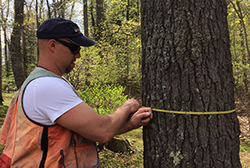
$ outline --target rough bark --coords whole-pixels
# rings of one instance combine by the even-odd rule
[[[154,108],[181,111],[205,112],[208,111],[227,111],[235,108],[234,101],[234,82],[233,78],[229,40],[229,34],[227,24],[227,7],[226,0],[201,0],[197,1],[189,0],[177,0],[173,1],[155,0],[142,0],[141,5],[142,27],[142,102],[144,106],[148,106]],[[155,112],[153,112],[154,118],[151,124],[143,129],[144,149],[144,168],[151,168],[155,167],[164,168],[241,168],[239,156],[239,125],[236,114],[237,113],[213,115],[183,115]]]
[[[19,88],[22,84],[25,79],[25,77],[22,65],[21,42],[20,44],[21,38],[22,29],[23,19],[23,14],[24,0],[15,0],[14,4],[15,12],[15,25],[12,32],[11,39],[10,52],[11,50],[11,59],[12,67],[17,88]]]

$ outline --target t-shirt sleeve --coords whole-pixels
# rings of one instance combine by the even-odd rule
[[[84,101],[77,95],[69,83],[63,80],[63,79],[51,77],[43,77],[37,79],[33,81],[28,85],[24,94],[25,97],[30,96],[28,102],[32,103],[31,104],[26,106],[26,109],[28,109],[28,113],[25,109],[27,115],[32,119],[39,123],[46,124],[47,120],[49,120],[53,125],[55,121],[55,120],[69,110],[73,108]]]

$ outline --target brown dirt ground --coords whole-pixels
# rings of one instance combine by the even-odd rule
[[[238,121],[239,119],[241,133],[240,138],[241,141],[250,141],[250,135],[249,126],[250,126],[249,124],[250,116],[248,117],[246,113],[238,113]]]
[[[239,119],[241,133],[240,138],[241,142],[246,141],[250,141],[250,135],[249,124],[250,116],[245,112],[238,112],[238,121]],[[242,165],[243,168],[250,168],[250,153],[248,152],[240,152],[240,157]]]

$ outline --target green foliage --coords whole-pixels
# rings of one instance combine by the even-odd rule
[[[37,54],[38,56],[37,49],[37,45],[36,28],[36,22],[35,17],[34,15],[30,15],[29,20],[25,20],[24,23],[24,33],[26,41],[25,42],[26,46],[25,44],[26,61],[25,59],[26,67],[26,74],[28,77],[28,75],[35,67],[37,63]]]
[[[13,91],[17,89],[16,86],[14,78],[14,75],[12,71],[8,73],[8,77],[6,74],[7,74],[6,69],[3,69],[2,74],[2,90],[7,91]]]
[[[85,67],[86,72],[84,73],[88,73],[89,78],[86,80],[90,81],[94,80],[99,82],[106,83],[116,83],[116,82],[120,75],[119,72],[119,68],[120,68],[117,64],[116,57],[114,53],[111,52],[115,49],[113,48],[108,48],[107,44],[106,47],[101,47],[103,46],[96,47],[93,50],[94,53],[90,54],[85,54],[83,53],[84,56],[82,57],[85,59],[86,69]]]
[[[250,69],[250,65],[247,63],[243,63],[240,61],[236,62],[238,61],[234,61],[233,64],[233,71],[234,75],[235,83],[237,87],[243,87],[244,81],[249,79]]]
[[[246,152],[250,153],[250,142],[248,141],[242,141],[240,147],[240,152]]]
[[[80,91],[79,93],[81,97],[84,101],[85,102],[93,108],[100,114],[109,114],[127,100],[127,96],[123,94],[123,93],[125,89],[124,87],[118,84],[110,84],[112,85],[106,84],[101,84],[100,82],[96,83],[92,81],[89,86],[85,85],[83,87],[83,91]]]
[[[249,19],[248,19],[250,7],[250,2],[246,1],[238,1],[238,2],[235,0],[228,4],[228,26],[230,34],[230,42],[233,67],[233,71],[235,80],[236,88],[238,89],[244,94],[247,90],[242,89],[244,88],[248,88],[250,69],[249,64],[250,64],[249,60],[249,56],[247,50],[246,39],[248,39],[248,34],[245,34],[243,25],[245,26],[246,30],[247,33],[250,29],[249,24]],[[249,49],[249,45],[248,43],[248,47]],[[249,39],[248,42],[249,44]]]
[[[91,59],[92,62],[95,58],[97,61],[94,67],[99,68],[98,72],[102,72],[103,76],[108,76],[109,80],[111,79],[113,80],[108,82],[118,83],[126,87],[126,94],[129,89],[136,93],[140,92],[141,67],[140,63],[141,53],[140,28],[140,1],[129,1],[129,5],[127,0],[106,0],[105,3],[105,20],[103,24],[103,29],[101,37],[96,46],[99,50],[98,55]],[[98,65],[102,65],[101,67]]]
[[[127,78],[130,83],[136,90],[140,91],[140,81],[141,77],[140,66],[140,47],[141,47],[139,39],[133,39],[126,48],[127,50],[123,50],[125,46],[121,46],[111,45],[108,43],[100,43],[93,47],[87,48],[82,48],[81,53],[81,58],[77,60],[76,65],[73,71],[65,76],[72,84],[75,88],[81,90],[81,86],[90,84],[89,83],[94,80],[96,82],[113,84],[118,83],[125,87],[129,86],[124,84]]]
[[[86,85],[87,85],[93,81],[101,83],[117,83],[118,80],[120,75],[119,72],[119,68],[117,64],[115,55],[112,54],[112,49],[108,50],[110,51],[104,51],[104,48],[98,47],[92,47],[88,48],[82,48],[81,53],[81,58],[77,60],[76,65],[72,72],[71,73],[66,75],[65,77],[69,80],[76,89],[80,89],[81,91],[81,86]]]

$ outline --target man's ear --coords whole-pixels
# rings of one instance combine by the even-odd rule
[[[54,39],[50,39],[48,43],[48,47],[50,51],[54,53],[55,52],[56,42]]]

